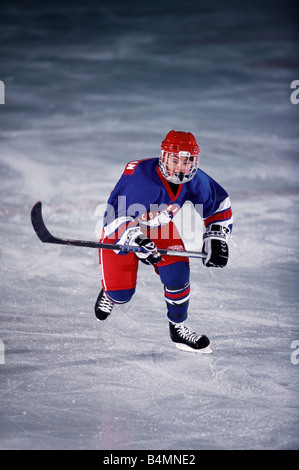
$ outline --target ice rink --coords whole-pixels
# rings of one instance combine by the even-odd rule
[[[5,104],[0,105],[1,328],[0,333],[0,449],[162,450],[283,449],[299,449],[298,205],[299,201],[298,169],[299,117],[299,96],[290,84],[299,78],[299,35],[293,3],[286,1],[222,2],[164,0],[147,2],[109,0],[77,3],[33,2],[5,2],[0,15],[0,78],[5,86]],[[36,201],[42,200],[46,224],[54,235],[97,241],[106,200],[129,160],[158,156],[161,142],[170,129],[192,131],[201,146],[200,167],[230,192],[235,224],[228,266],[222,270],[205,268],[200,260],[191,260],[192,293],[188,324],[210,338],[213,355],[199,355],[177,351],[169,337],[163,288],[152,268],[141,264],[136,294],[129,304],[117,307],[105,322],[97,322],[92,310],[100,288],[98,250],[41,244],[31,227],[30,210]],[[188,249],[201,250],[201,224],[188,206],[179,221]]]

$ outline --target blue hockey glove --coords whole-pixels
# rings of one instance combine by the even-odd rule
[[[154,265],[159,262],[162,258],[158,251],[156,246],[154,242],[143,234],[143,233],[138,226],[127,228],[123,234],[118,243],[125,246],[130,246],[141,247],[146,251],[142,252],[135,252],[135,254],[143,263],[148,265],[150,264]],[[124,251],[117,252],[120,255],[129,253]]]
[[[162,258],[158,251],[156,246],[154,242],[143,234],[139,234],[135,239],[134,242],[138,244],[138,245],[146,250],[146,252],[137,252],[135,253],[138,258],[139,258],[142,263],[149,265],[154,265],[159,262]]]
[[[203,264],[208,267],[218,267],[222,268],[225,267],[228,261],[229,253],[227,242],[227,237],[230,231],[228,228],[220,225],[211,225],[207,227],[206,231],[203,235],[203,246],[202,250],[207,254],[207,258],[203,259]]]

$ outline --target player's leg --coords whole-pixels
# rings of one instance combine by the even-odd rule
[[[167,309],[167,315],[169,320],[175,322],[182,322],[186,320],[188,313],[188,309],[190,294],[190,272],[189,259],[185,257],[163,256],[162,260],[156,265],[156,271],[159,275],[164,288],[164,293]],[[171,222],[157,231],[152,231],[151,235],[154,235],[156,245],[159,248],[179,250],[186,250],[180,235],[174,223]]]
[[[164,285],[164,296],[167,308],[167,316],[169,320],[177,323],[185,321],[188,315],[188,310],[190,295],[190,269],[188,261],[178,261],[166,265],[158,266],[158,270],[162,284]]]
[[[169,320],[169,331],[171,339],[180,350],[207,353],[212,352],[209,346],[210,340],[204,335],[199,335],[189,326],[185,322],[188,316],[188,311],[190,295],[190,272],[189,263],[185,261],[180,261],[162,266],[158,266],[158,270],[161,280],[164,285],[164,292],[167,309],[167,316]]]
[[[181,258],[166,256],[156,265],[156,269],[164,286],[164,293],[167,309],[167,316],[169,320],[169,330],[171,339],[179,349],[196,352],[208,353],[212,352],[209,346],[210,340],[204,335],[199,335],[190,327],[185,322],[188,316],[188,311],[190,295],[190,267],[188,258],[183,257]],[[184,249],[184,245],[174,227],[172,227],[172,232],[175,236],[175,240],[171,238],[167,240],[165,238],[156,241],[159,248],[166,248],[170,249],[174,246],[178,249]]]
[[[109,250],[99,250],[99,256],[101,272],[101,277],[102,289],[97,299],[95,306],[95,315],[100,320],[106,319],[110,314],[113,308],[114,304],[122,304],[130,301],[135,292],[138,266],[138,259],[132,252],[125,255],[121,255]]]

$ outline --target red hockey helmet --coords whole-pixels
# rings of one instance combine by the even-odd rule
[[[177,131],[171,130],[166,136],[161,145],[161,151],[159,163],[160,169],[164,177],[170,182],[177,184],[185,183],[191,180],[195,176],[199,158],[200,150],[196,140],[193,134],[189,132]]]

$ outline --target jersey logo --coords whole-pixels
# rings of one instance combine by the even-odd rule
[[[130,161],[126,166],[124,171],[124,175],[131,175],[133,174],[135,170],[138,165],[142,160],[132,160],[134,161]]]

